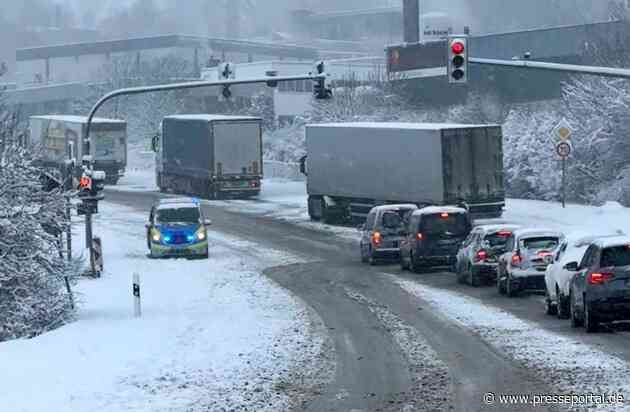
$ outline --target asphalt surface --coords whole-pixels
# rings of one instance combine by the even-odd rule
[[[371,267],[360,263],[358,247],[355,243],[325,232],[310,229],[260,216],[230,212],[223,206],[217,207],[208,205],[204,207],[207,217],[213,220],[214,230],[303,256],[309,263],[272,268],[264,274],[299,297],[315,311],[323,321],[334,345],[337,366],[334,378],[321,393],[314,394],[297,410],[322,411],[469,411],[506,410],[485,405],[482,399],[483,393],[549,393],[547,386],[530,371],[521,368],[506,356],[485,343],[481,338],[447,319],[416,297],[410,295],[381,273],[385,272],[430,285],[479,298],[488,304],[510,312],[521,318],[535,322],[542,328],[567,335],[617,353],[625,359],[630,360],[629,334],[621,329],[597,335],[590,335],[571,329],[568,322],[544,315],[541,296],[525,296],[512,299],[498,295],[495,288],[473,288],[458,284],[453,273],[438,273],[417,275],[402,272],[394,265]],[[158,194],[138,192],[107,192],[107,201],[125,205],[147,213]],[[400,325],[412,327],[433,350],[428,352],[419,341],[417,347],[401,347]],[[383,321],[376,312],[390,314],[399,327]],[[418,359],[418,352],[428,353],[437,359]],[[524,405],[512,407],[509,411],[532,410]],[[368,299],[364,301],[352,297],[354,292]],[[444,373],[438,364],[443,364],[448,372]]]

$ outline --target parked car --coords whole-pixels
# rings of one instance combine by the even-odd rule
[[[583,325],[589,333],[597,332],[600,323],[626,320],[630,320],[630,237],[623,236],[596,239],[588,247],[580,263],[573,261],[565,265],[565,270],[577,272],[571,281],[569,294],[570,304],[570,316],[572,327]]]
[[[374,207],[368,214],[365,224],[358,226],[361,232],[360,249],[362,262],[374,265],[381,259],[399,259],[400,249],[400,243],[404,238],[409,215],[419,208],[415,205],[411,204],[401,204],[399,205],[387,205]]]
[[[548,256],[552,256],[565,237],[561,232],[545,229],[518,229],[507,239],[506,252],[499,257],[497,280],[497,287],[500,294],[506,294],[511,297],[523,291],[545,291],[545,272],[550,261]]]
[[[444,206],[431,206],[413,212],[410,218],[406,236],[401,245],[400,252],[400,263],[403,270],[411,268],[414,272],[419,272],[426,268],[438,266],[451,266],[455,264],[457,253],[461,244],[468,236],[472,229],[471,219],[468,211],[463,208]]]
[[[457,260],[455,264],[455,271],[457,275],[458,282],[463,283],[465,282],[475,287],[479,286],[482,282],[493,284],[496,282],[497,273],[498,257],[504,253],[509,236],[521,226],[515,225],[483,225],[474,228],[468,237],[463,243],[457,254]]]
[[[208,258],[208,244],[206,228],[212,221],[204,219],[198,200],[189,198],[162,199],[152,207],[146,228],[147,232],[147,244],[152,258],[165,257],[191,257]]]
[[[557,315],[560,319],[565,319],[569,317],[569,305],[570,283],[576,272],[565,268],[566,264],[573,261],[580,262],[582,259],[587,249],[594,240],[601,238],[615,237],[620,235],[607,235],[599,236],[582,233],[579,234],[575,233],[569,238],[564,239],[559,247],[551,258],[551,262],[548,266],[545,273],[545,284],[546,288],[545,299],[545,312],[549,315]]]

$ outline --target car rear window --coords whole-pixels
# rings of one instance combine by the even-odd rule
[[[552,250],[556,248],[559,244],[560,239],[557,237],[533,237],[522,240],[522,247],[526,249],[537,250],[545,249],[546,250]]]
[[[493,248],[505,248],[510,235],[508,234],[509,232],[503,234],[498,232],[496,233],[491,233],[485,236],[484,240]]]
[[[198,222],[200,218],[200,214],[198,208],[188,207],[181,208],[171,208],[161,209],[157,211],[157,221],[160,223],[194,223]]]
[[[407,222],[410,215],[414,210],[412,209],[400,209],[398,210],[388,210],[383,214],[382,219],[382,226],[387,228],[402,227]]]
[[[428,234],[439,234],[450,233],[454,235],[465,235],[468,233],[469,229],[468,221],[465,214],[460,213],[448,214],[448,216],[442,216],[442,214],[438,214],[424,215],[422,218],[420,232]]]
[[[614,247],[604,248],[602,251],[600,266],[605,267],[630,266],[630,248],[627,246],[618,246]]]

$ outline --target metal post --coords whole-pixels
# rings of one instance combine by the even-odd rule
[[[70,198],[66,196],[66,217],[68,225],[66,230],[67,252],[67,260],[70,261],[72,260],[72,234],[71,221],[71,217]]]
[[[88,210],[86,214],[86,245],[88,249],[90,257],[90,272],[92,276],[95,276],[96,274],[94,262],[93,244],[92,241],[93,236],[92,231],[92,213]]]
[[[565,208],[566,206],[566,158],[564,155],[562,158],[562,207]]]
[[[134,301],[134,313],[135,317],[141,317],[141,305],[140,282],[140,277],[138,273],[133,273],[133,281],[132,290]]]

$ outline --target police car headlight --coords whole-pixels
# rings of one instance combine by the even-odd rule
[[[157,230],[154,229],[152,232],[152,233],[151,237],[154,242],[159,242],[161,239],[161,233]]]
[[[202,227],[197,231],[195,236],[198,241],[202,241],[206,239],[206,233],[205,228]]]

